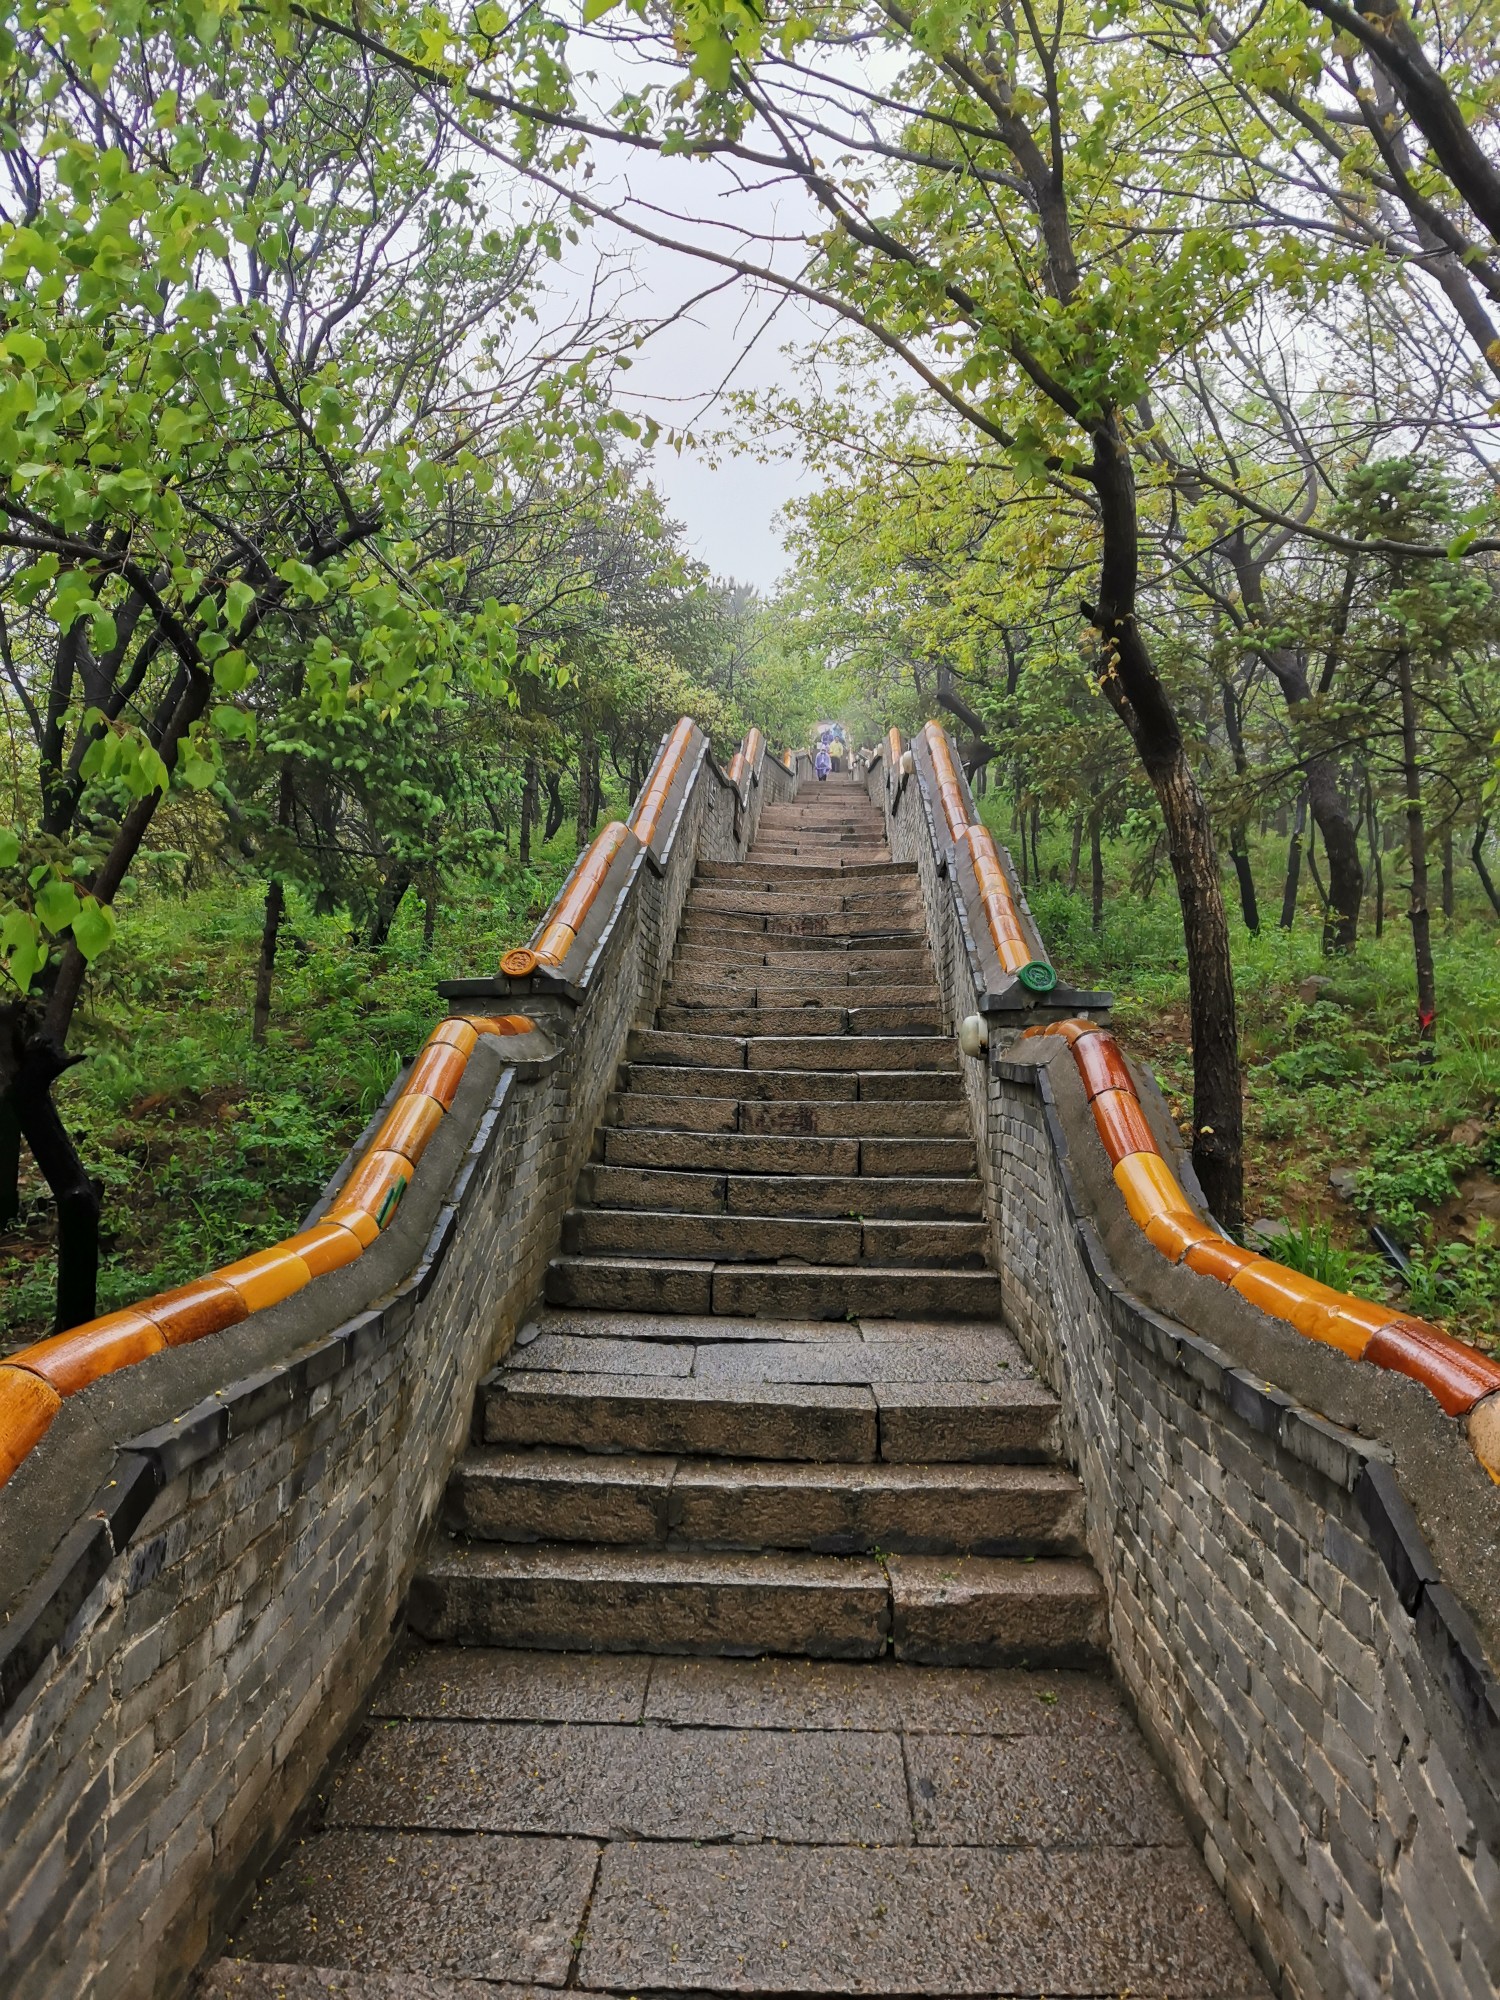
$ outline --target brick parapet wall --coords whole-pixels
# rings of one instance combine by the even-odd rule
[[[655,1008],[696,860],[742,857],[766,797],[790,796],[796,782],[770,759],[742,802],[707,758],[700,760],[661,874],[642,855],[590,965],[582,1004],[553,1006],[541,1033],[505,1047],[483,1041],[389,1231],[361,1261],[219,1336],[156,1356],[77,1395],[0,1495],[0,1961],[6,2000],[176,1993],[224,1929],[350,1727],[389,1647],[422,1542],[469,1429],[474,1391],[533,1304],[629,1032]]]
[[[1006,1315],[1033,1362],[1062,1400],[1065,1444],[1086,1492],[1089,1547],[1108,1591],[1111,1653],[1120,1678],[1187,1810],[1209,1866],[1279,1993],[1491,1997],[1500,1985],[1500,1690],[1477,1622],[1442,1575],[1493,1576],[1465,1561],[1464,1538],[1493,1550],[1500,1537],[1500,1498],[1416,1384],[1383,1384],[1340,1356],[1320,1357],[1271,1321],[1247,1347],[1241,1324],[1207,1295],[1156,1309],[1149,1244],[1125,1281],[1132,1239],[1070,1061],[1053,1042],[1014,1060],[996,1020],[989,1052],[963,1065]],[[894,790],[877,764],[870,790],[886,807],[893,852],[917,862],[948,1026],[972,1008],[973,981],[917,777]],[[1316,1386],[1323,1409],[1350,1409],[1358,1428],[1329,1421],[1305,1400]],[[1173,1170],[1191,1184],[1177,1143]]]

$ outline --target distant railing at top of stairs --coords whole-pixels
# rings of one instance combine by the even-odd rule
[[[128,1308],[107,1314],[21,1349],[0,1361],[0,1486],[43,1437],[68,1396],[155,1353],[222,1331],[358,1259],[390,1223],[426,1149],[452,1104],[470,1057],[482,1038],[526,1036],[534,1024],[525,1014],[456,1009],[429,1034],[388,1112],[319,1221],[280,1242]],[[685,716],[665,738],[627,821],[609,823],[584,850],[527,946],[504,954],[500,970],[509,978],[570,985],[580,941],[597,932],[608,901],[626,893],[621,863],[644,849],[658,868],[671,840],[693,775],[710,753],[702,730]],[[734,792],[737,814],[760,782],[767,751],[762,731],[752,727],[721,780]],[[484,982],[454,981],[442,989],[451,994]]]
[[[1108,995],[1076,993],[1060,984],[1004,852],[980,823],[950,740],[940,723],[928,722],[908,749],[894,728],[873,758],[882,761],[891,803],[909,782],[919,787],[940,870],[946,872],[970,941],[976,1010],[960,1031],[965,1054],[978,1057],[988,1045],[990,1019],[1005,1020],[1007,1010],[1045,1003],[1049,1018],[1020,1030],[1018,1038],[1060,1036],[1070,1049],[1118,1187],[1133,1221],[1163,1258],[1225,1285],[1306,1338],[1337,1349],[1351,1359],[1398,1372],[1424,1385],[1450,1417],[1462,1420],[1480,1465],[1500,1485],[1500,1363],[1419,1318],[1333,1288],[1234,1242],[1192,1203],[1157,1144],[1130,1070],[1109,1028],[1087,1014],[1108,1011]]]

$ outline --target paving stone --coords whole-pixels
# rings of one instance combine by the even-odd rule
[[[880,1565],[863,1557],[828,1558],[798,1553],[750,1555],[556,1548],[510,1549],[490,1544],[441,1544],[418,1574],[411,1600],[412,1627],[425,1637],[452,1643],[555,1649],[743,1654],[786,1653],[829,1658],[874,1658],[884,1650],[890,1625],[887,1583]]]
[[[730,1455],[825,1462],[869,1461],[875,1457],[875,1402],[870,1390],[840,1385],[779,1383],[772,1392],[762,1385],[646,1377],[553,1375],[500,1370],[480,1390],[484,1442],[508,1445],[561,1445],[593,1451]]]
[[[947,1219],[980,1214],[981,1194],[977,1181],[969,1178],[921,1179],[856,1176],[729,1176],[725,1184],[728,1213],[747,1216],[810,1215],[868,1218],[899,1217],[914,1220]]]
[[[926,1325],[920,1338],[908,1336],[872,1340],[846,1334],[816,1343],[774,1340],[698,1345],[691,1369],[698,1379],[866,1383],[989,1383],[1006,1376],[1035,1391],[1039,1386],[1011,1340],[939,1325]]]
[[[326,1968],[292,1964],[259,1964],[242,1960],[222,1959],[200,1977],[194,2000],[540,2000],[550,1989],[484,1981],[454,1980],[408,1972],[388,1972],[369,1969]]]
[[[788,1258],[819,1263],[845,1264],[861,1258],[863,1230],[859,1221],[776,1217],[650,1213],[645,1211],[584,1209],[570,1211],[563,1221],[563,1246],[567,1253],[594,1256],[613,1254],[644,1256],[663,1249],[675,1257],[765,1262]],[[946,1225],[928,1224],[929,1229],[942,1230]],[[946,1240],[939,1247],[939,1255],[948,1248]]]
[[[400,1648],[373,1695],[369,1712],[377,1717],[566,1722],[633,1722],[641,1718],[651,1665],[647,1659],[625,1655],[544,1653],[499,1649],[429,1646],[413,1641]]]
[[[544,1293],[549,1304],[606,1307],[637,1310],[701,1312],[712,1308],[712,1265],[708,1263],[610,1254],[606,1256],[559,1256],[548,1262]]]
[[[235,1955],[327,1966],[379,1966],[408,1971],[560,1985],[568,1973],[574,1938],[586,1909],[599,1853],[593,1841],[371,1832],[336,1829],[297,1841],[261,1891],[229,1944]]]
[[[1101,1582],[1090,1563],[1070,1559],[961,1556],[947,1557],[892,1555],[887,1564],[893,1602],[893,1649],[898,1659],[935,1664],[996,1664],[1012,1661],[1082,1664],[1102,1656],[1105,1643],[1105,1608]]]
[[[1001,1737],[921,1734],[910,1737],[906,1751],[917,1837],[924,1844],[991,1847],[1184,1846],[1188,1838],[1178,1805],[1142,1742],[1133,1732],[1118,1730],[1070,1737],[1060,1734]]]
[[[952,1176],[973,1173],[975,1151],[967,1133],[966,1111],[961,1104],[933,1101],[824,1102],[817,1100],[784,1100],[764,1103],[746,1102],[738,1105],[738,1129],[744,1133],[781,1133],[832,1137],[889,1138],[903,1143],[920,1139],[947,1139],[955,1143],[930,1166],[916,1166],[916,1156],[907,1152],[896,1156],[902,1164],[901,1180],[908,1181],[915,1170]],[[874,1167],[868,1166],[858,1178],[882,1185]]]
[[[936,1319],[971,1319],[999,1309],[999,1282],[991,1271],[853,1266],[767,1267],[729,1264],[715,1266],[712,1295],[715,1310],[774,1318],[882,1316],[900,1309],[919,1311]]]
[[[894,1733],[748,1730],[707,1727],[515,1724],[419,1721],[381,1726],[345,1769],[325,1808],[327,1824],[462,1831],[586,1835],[603,1839],[780,1841],[891,1844],[913,1839],[900,1741]]]
[[[1103,1674],[1061,1670],[989,1669],[926,1667],[885,1660],[864,1665],[833,1661],[684,1659],[659,1660],[653,1665],[645,1703],[648,1718],[743,1727],[889,1730],[1002,1737],[1133,1732],[1134,1725],[1113,1682]]]
[[[993,1462],[1022,1458],[1049,1459],[1057,1455],[1060,1441],[1058,1400],[1026,1370],[980,1382],[960,1380],[948,1383],[881,1380],[872,1390],[880,1411],[880,1449],[882,1458],[900,1463]]]
[[[580,1200],[596,1207],[671,1210],[698,1213],[721,1213],[726,1207],[726,1175],[688,1172],[679,1172],[597,1165],[586,1168],[580,1182]]]
[[[630,1129],[734,1132],[739,1126],[739,1106],[733,1097],[664,1095],[631,1088],[611,1100],[607,1130]]]
[[[645,1341],[603,1338],[582,1339],[560,1334],[543,1334],[526,1346],[515,1349],[504,1365],[507,1370],[559,1372],[576,1372],[683,1377],[693,1372],[695,1350],[691,1345],[663,1340]]]
[[[655,1844],[611,1847],[603,1859],[580,1964],[580,1984],[589,1988],[958,1995],[1265,1995],[1264,1981],[1199,1859],[1182,1849],[1097,1849],[1074,1852],[803,1849],[789,1846],[696,1848]]]
[[[475,1449],[461,1457],[450,1478],[444,1500],[444,1521],[452,1532],[482,1540],[514,1542],[562,1541],[649,1546],[665,1540],[675,1460],[669,1457],[620,1456],[543,1449],[517,1452]]]
[[[759,1319],[726,1315],[661,1315],[544,1309],[531,1324],[537,1331],[578,1338],[616,1338],[634,1341],[661,1340],[670,1343],[723,1342],[733,1340],[789,1342],[847,1337],[847,1327],[819,1320],[766,1322]]]
[[[809,1036],[805,1037],[785,1036],[762,1036],[747,1042],[748,1068],[753,1071],[855,1072],[863,1079],[878,1072],[923,1073],[948,1067],[952,1061],[951,1043],[943,1036],[858,1037],[853,1035]]]
[[[611,1130],[605,1134],[606,1158],[611,1164],[758,1173],[851,1175],[858,1171],[861,1141],[855,1138],[796,1137]]]
[[[691,1545],[749,1548],[808,1548],[818,1552],[884,1551],[1081,1554],[1084,1509],[1074,1475],[1056,1467],[793,1466],[711,1460],[679,1464],[666,1506],[673,1536]]]
[[[951,1136],[924,1136],[903,1137],[875,1136],[862,1137],[859,1147],[860,1172],[874,1176],[930,1174],[948,1176],[973,1170],[974,1150],[970,1139]]]

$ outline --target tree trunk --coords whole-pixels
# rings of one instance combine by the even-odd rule
[[[1306,817],[1306,797],[1305,792],[1298,798],[1290,834],[1287,865],[1279,927],[1288,931],[1294,927],[1299,891],[1303,840]]]
[[[436,870],[428,870],[420,892],[423,900],[423,949],[429,953],[434,949],[435,932],[440,900],[440,890]]]
[[[1074,817],[1072,826],[1070,856],[1066,885],[1069,895],[1076,895],[1079,884],[1082,840],[1084,828],[1084,820],[1082,814]]]
[[[528,866],[531,860],[531,847],[534,823],[536,815],[538,786],[536,760],[533,755],[525,759],[519,823],[518,858],[521,865]]]
[[[367,947],[372,950],[382,949],[388,941],[390,932],[402,902],[413,881],[413,873],[409,868],[397,866],[392,868],[382,884],[378,894],[367,937]]]
[[[1500,916],[1500,893],[1490,875],[1484,859],[1484,848],[1489,829],[1488,818],[1481,818],[1476,827],[1474,838],[1470,851],[1472,861],[1497,916]]]
[[[1455,911],[1454,850],[1455,842],[1451,821],[1444,830],[1442,850],[1441,879],[1441,901],[1442,913],[1446,921],[1451,924]]]
[[[1103,642],[1103,688],[1129,730],[1162,812],[1184,928],[1194,1069],[1193,1164],[1211,1210],[1231,1230],[1241,1225],[1243,1204],[1243,1095],[1238,1053],[1236,996],[1219,859],[1207,809],[1189,762],[1175,709],[1153,666],[1136,614],[1139,567],[1139,528],[1133,468],[1117,423],[1111,418],[1093,428],[1092,478],[1098,498],[1102,543],[1098,608],[1092,615]]]
[[[1257,934],[1260,928],[1256,891],[1250,860],[1245,823],[1237,819],[1230,827],[1229,850],[1237,877],[1243,920],[1250,934]],[[1226,679],[1221,685],[1221,705],[1236,773],[1243,778],[1248,772],[1248,762],[1242,733],[1240,700],[1232,683]]]
[[[0,1082],[13,1108],[19,1129],[54,1200],[58,1220],[55,1330],[60,1332],[96,1316],[101,1198],[99,1187],[87,1173],[52,1098],[56,1080],[82,1058],[68,1056],[61,1042],[46,1029],[36,1007],[18,1001],[0,1010]]]
[[[1409,649],[1401,647],[1396,660],[1401,709],[1404,782],[1411,881],[1408,914],[1411,927],[1416,977],[1419,1040],[1428,1045],[1435,1040],[1436,1005],[1435,974],[1431,949],[1426,836],[1421,795],[1421,777],[1418,759],[1418,725]]]
[[[1364,886],[1356,830],[1342,796],[1331,760],[1319,755],[1308,760],[1306,770],[1308,801],[1314,821],[1322,835],[1328,872],[1322,947],[1327,954],[1354,948]]]
[[[597,750],[592,732],[586,732],[580,742],[576,831],[578,844],[581,849],[591,837],[596,816],[595,797],[597,789]]]
[[[18,1224],[20,1216],[19,1180],[20,1176],[21,1132],[15,1105],[8,1093],[0,1097],[0,1230],[9,1230]]]
[[[252,1043],[259,1045],[265,1042],[270,1017],[274,972],[279,935],[285,906],[284,888],[280,877],[275,877],[267,886],[264,917],[254,996],[252,1023]]]
[[[1105,887],[1103,866],[1100,816],[1096,813],[1089,818],[1091,882],[1091,925],[1096,936],[1102,934],[1105,910]]]
[[[545,775],[544,782],[548,801],[543,834],[544,842],[549,842],[560,829],[565,815],[561,792],[560,776],[555,770],[549,770]]]

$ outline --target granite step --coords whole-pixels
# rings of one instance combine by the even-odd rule
[[[548,1264],[544,1293],[549,1304],[623,1310],[729,1314],[778,1319],[916,1316],[942,1320],[996,1317],[1000,1309],[999,1281],[989,1269],[963,1270],[864,1265],[768,1265],[612,1254],[560,1255]]]
[[[684,1005],[669,997],[657,1012],[656,1027],[662,1031],[738,1036],[852,1035],[859,1036],[942,1034],[941,1010],[936,1003],[862,1004],[844,1007],[808,1002],[797,1005],[771,1004],[736,1007],[700,1003]]]
[[[721,1214],[751,1216],[815,1216],[944,1220],[976,1218],[982,1213],[981,1190],[973,1177],[938,1178],[756,1175],[622,1168],[596,1164],[585,1168],[578,1188],[580,1205],[610,1209],[673,1210],[691,1214]]]
[[[449,1643],[576,1651],[727,1655],[787,1654],[826,1659],[875,1659],[886,1650],[893,1615],[885,1572],[872,1558],[817,1556],[796,1551],[757,1555],[542,1545],[521,1549],[465,1542],[441,1543],[414,1580],[408,1617],[421,1637]]]
[[[716,883],[692,885],[687,895],[686,909],[702,913],[721,912],[739,914],[770,915],[807,913],[809,901],[805,888],[789,884],[756,887]],[[820,911],[856,914],[898,912],[920,922],[922,906],[918,884],[903,879],[900,885],[889,885],[877,880],[838,886],[816,898]]]
[[[1077,1556],[1084,1554],[1082,1492],[1072,1472],[1046,1465],[815,1465],[710,1459],[612,1455],[563,1449],[472,1448],[458,1463],[448,1486],[443,1519],[452,1534],[474,1540],[742,1550],[801,1550],[824,1554],[906,1553]]]
[[[937,1100],[882,1100],[820,1099],[749,1100],[693,1094],[664,1095],[659,1090],[631,1089],[608,1098],[603,1123],[606,1128],[758,1133],[782,1132],[812,1136],[964,1137],[968,1130],[966,1110],[961,1102]],[[953,1171],[970,1172],[974,1161],[971,1152]]]
[[[681,946],[710,944],[726,952],[739,947],[778,943],[809,949],[840,950],[859,944],[914,950],[926,945],[925,933],[916,915],[855,914],[810,912],[767,915],[705,913],[687,909],[677,935]]]
[[[1093,1664],[1104,1650],[1103,1588],[1089,1563],[1069,1558],[892,1555],[883,1562],[862,1555],[824,1556],[795,1551],[749,1553],[539,1544],[521,1547],[451,1540],[438,1544],[413,1581],[409,1615],[412,1630],[429,1641],[470,1646],[751,1657],[773,1655],[829,1659],[876,1659],[889,1649],[896,1659],[930,1665]]]
[[[588,1207],[569,1210],[562,1220],[562,1250],[568,1256],[669,1254],[672,1258],[765,1264],[794,1261],[817,1265],[898,1265],[950,1269],[981,1268],[986,1260],[987,1230],[981,1222],[966,1220],[869,1219],[640,1210]]]
[[[716,936],[693,943],[679,938],[673,964],[674,975],[704,973],[714,977],[739,977],[748,972],[758,976],[762,969],[798,975],[811,980],[878,974],[886,978],[932,980],[932,960],[926,946],[868,944],[852,940],[802,939],[791,942],[750,938],[728,940]]]
[[[839,883],[852,875],[878,882],[890,877],[915,880],[918,868],[914,861],[881,860],[853,869],[835,860],[825,867],[796,866],[792,868],[766,860],[754,849],[744,862],[698,862],[694,882],[730,883],[751,887],[776,887],[789,881],[798,886],[820,879]]]
[[[737,1104],[735,1125],[704,1130],[690,1126],[608,1126],[601,1135],[604,1166],[652,1166],[686,1174],[865,1174],[882,1181],[902,1173],[950,1180],[954,1175],[974,1173],[974,1141],[956,1136],[907,1137],[925,1106],[898,1103],[900,1136],[820,1130],[822,1119],[775,1115],[805,1108],[788,1104]],[[813,1106],[807,1112],[826,1110],[831,1126],[855,1125],[863,1112],[886,1112],[888,1108],[873,1104]],[[926,1107],[940,1118],[953,1115],[957,1130],[962,1130],[962,1106]],[[726,1098],[684,1098],[683,1104],[729,1104]]]
[[[741,1036],[647,1029],[632,1032],[627,1045],[628,1062],[693,1070],[744,1069],[763,1071],[864,1072],[945,1070],[957,1077],[956,1058],[950,1038],[939,1035],[777,1035]]]
[[[739,1098],[744,1102],[769,1102],[775,1098],[801,1098],[806,1102],[843,1102],[847,1104],[885,1104],[917,1098],[928,1104],[961,1104],[965,1085],[953,1059],[943,1068],[884,1068],[868,1070],[809,1070],[805,1068],[749,1068],[641,1060],[638,1056],[620,1068],[620,1091],[643,1090],[650,1096],[693,1096],[697,1098]],[[681,1030],[674,1030],[674,1040],[685,1040]],[[736,1051],[745,1045],[736,1035]]]
[[[762,967],[757,975],[741,979],[673,976],[663,990],[663,1006],[749,1008],[819,1006],[846,1007],[923,1006],[940,1009],[940,992],[931,980],[891,980],[868,975],[850,976],[840,969],[814,980],[799,974],[784,975]]]

